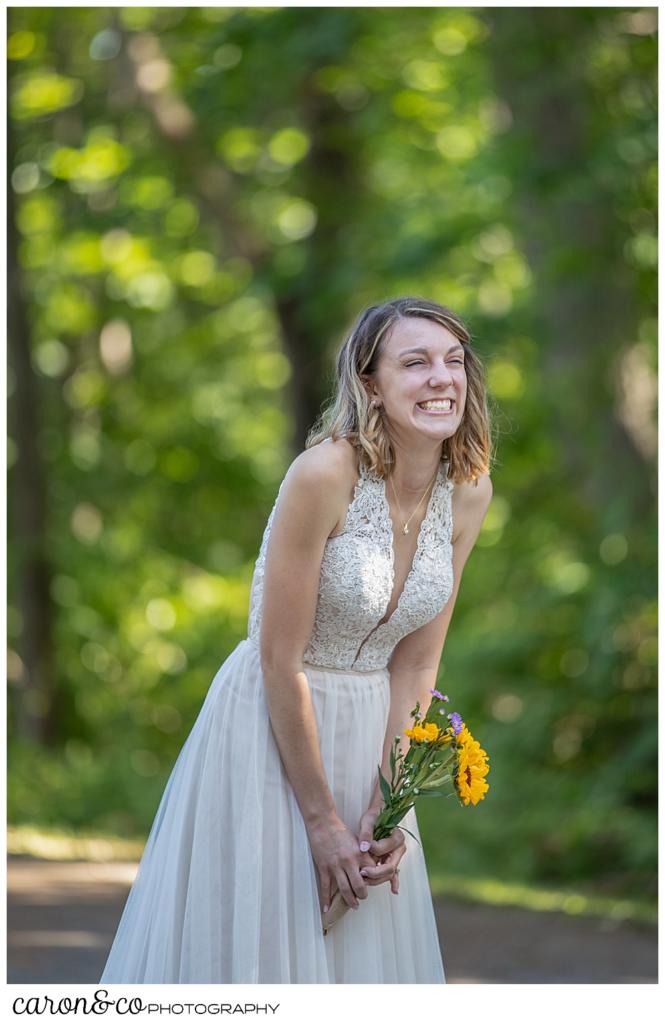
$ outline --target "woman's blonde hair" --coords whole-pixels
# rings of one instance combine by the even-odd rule
[[[360,314],[338,353],[336,364],[336,391],[332,400],[308,435],[305,448],[310,448],[328,438],[337,439],[343,437],[357,448],[366,468],[381,476],[388,476],[394,464],[395,454],[382,410],[371,405],[363,380],[375,375],[382,349],[382,343],[389,335],[394,324],[406,317],[422,317],[441,324],[461,342],[464,348],[467,383],[466,404],[461,422],[455,434],[443,441],[442,459],[450,461],[450,476],[456,482],[471,480],[489,472],[491,455],[490,417],[487,402],[487,391],[482,363],[472,348],[470,333],[461,318],[449,309],[431,300],[409,297],[402,297],[368,307]]]

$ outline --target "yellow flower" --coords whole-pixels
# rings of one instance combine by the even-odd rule
[[[473,737],[466,725],[464,725],[461,731],[457,734],[456,741],[458,745],[469,745],[475,742]]]
[[[417,742],[433,742],[439,739],[440,733],[439,729],[436,724],[427,722],[423,724],[417,721],[411,729],[405,730],[405,735]]]
[[[412,729],[405,730],[405,735],[417,742],[423,741],[426,737],[426,731],[420,723],[415,723]]]
[[[426,735],[426,741],[433,742],[438,739],[439,735],[439,729],[435,723],[428,722],[427,721],[423,727],[425,731]]]
[[[485,778],[489,771],[487,754],[473,738],[466,728],[457,738],[459,744],[460,739],[465,740],[458,746],[458,763],[455,781],[458,794],[465,806],[471,803],[475,805],[482,799],[489,788]]]
[[[485,757],[487,757],[486,752],[474,738],[466,726],[465,725],[456,738],[457,745],[479,753]]]

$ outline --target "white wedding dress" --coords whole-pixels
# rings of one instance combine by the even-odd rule
[[[266,527],[252,582],[248,633],[217,671],[196,721],[176,761],[161,801],[101,979],[104,983],[442,983],[445,979],[422,847],[406,834],[407,851],[400,864],[400,894],[392,894],[388,883],[369,888],[368,897],[323,935],[315,869],[302,816],[275,744],[268,715],[258,647],[265,559],[274,507]],[[373,791],[386,728],[390,693],[389,658],[398,640],[435,617],[452,594],[452,483],[442,462],[420,530],[415,555],[395,612],[382,624],[394,586],[392,527],[384,480],[361,469],[343,531],[327,540],[322,561],[315,624],[302,658],[315,711],[324,766],[339,816],[355,832]],[[415,811],[409,811],[403,825],[419,837]]]

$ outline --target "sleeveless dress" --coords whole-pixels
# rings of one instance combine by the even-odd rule
[[[265,530],[252,581],[248,633],[217,671],[198,716],[168,779],[100,981],[106,983],[440,983],[445,979],[426,867],[421,847],[406,833],[407,850],[400,864],[400,894],[392,894],[388,883],[368,888],[368,897],[323,935],[316,872],[304,823],[272,734],[265,696],[258,644],[266,553],[275,505]],[[381,625],[394,587],[393,529],[383,479],[361,469],[342,532],[328,539],[322,558],[315,623],[303,656],[303,668],[309,682],[325,770],[339,816],[355,833],[373,792],[386,729],[390,695],[389,657],[401,638],[434,618],[452,595],[452,482],[442,461],[419,533],[412,566],[393,614]],[[412,808],[402,823],[419,839],[416,817]]]

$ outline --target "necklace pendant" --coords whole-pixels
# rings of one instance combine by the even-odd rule
[[[403,528],[403,534],[405,534],[405,535],[409,533],[409,528],[407,523]]]

